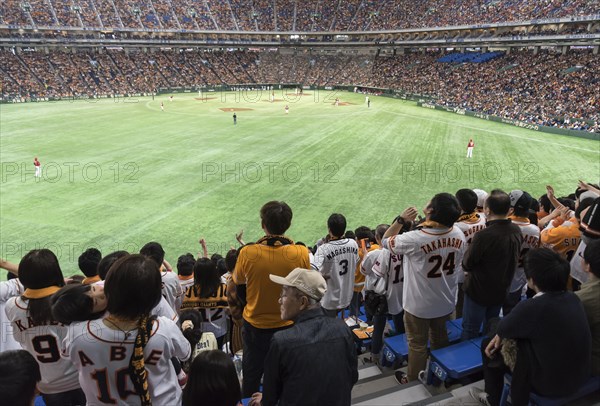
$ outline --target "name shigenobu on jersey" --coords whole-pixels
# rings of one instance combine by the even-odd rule
[[[461,249],[463,241],[457,238],[441,238],[420,247],[424,252],[426,254],[430,253],[431,251],[448,247],[452,248]]]
[[[334,250],[334,251],[329,252],[326,257],[329,260],[339,255],[350,253],[358,254],[358,251],[356,247],[348,247],[344,246]]]

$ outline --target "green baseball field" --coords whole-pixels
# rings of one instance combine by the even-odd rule
[[[147,241],[158,241],[164,246],[167,259],[174,265],[180,254],[199,251],[198,239],[205,237],[210,252],[225,253],[231,246],[238,247],[234,234],[243,229],[246,242],[262,237],[259,215],[260,206],[270,200],[286,200],[295,214],[289,236],[310,245],[327,232],[326,219],[333,212],[345,214],[350,228],[389,222],[409,204],[421,208],[437,192],[456,192],[459,188],[504,189],[525,189],[538,198],[551,183],[559,196],[574,192],[578,179],[598,182],[600,175],[600,141],[542,133],[470,117],[418,107],[415,103],[373,96],[368,109],[364,95],[344,92],[308,91],[301,97],[278,90],[272,103],[267,92],[182,94],[130,99],[112,99],[0,105],[0,256],[16,263],[31,249],[45,247],[56,252],[66,276],[77,272],[77,256],[88,247],[98,247],[104,255],[121,248],[134,253]],[[466,159],[466,146],[471,137],[475,143],[473,158]],[[35,177],[34,156],[42,163],[40,177]],[[341,105],[333,105],[337,96]]]

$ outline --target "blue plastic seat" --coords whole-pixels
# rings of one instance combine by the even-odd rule
[[[478,372],[482,369],[482,361],[480,345],[481,340],[475,339],[465,341],[440,349],[431,351],[430,361],[428,370],[427,381],[428,384],[433,384],[435,376],[442,381],[446,381],[448,378],[459,379],[472,374]]]

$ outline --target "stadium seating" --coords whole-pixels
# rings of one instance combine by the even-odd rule
[[[600,376],[591,377],[578,391],[569,396],[557,398],[544,397],[532,392],[530,395],[530,405],[547,406],[562,406],[568,404],[593,393],[598,393],[600,390]],[[505,406],[509,404],[510,388],[512,378],[510,374],[505,374],[505,383],[500,402],[500,406]]]
[[[436,350],[432,350],[428,369],[427,382],[430,385],[434,383],[434,377],[443,382],[450,378],[455,379],[459,379],[472,374],[478,372],[482,369],[481,342],[483,337],[475,339],[467,340],[451,346]]]

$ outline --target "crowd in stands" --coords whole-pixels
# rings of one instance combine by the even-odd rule
[[[284,0],[210,0],[199,2],[190,0],[171,2],[164,0],[154,0],[140,3],[131,1],[90,0],[76,4],[61,0],[20,2],[16,0],[5,0],[0,9],[0,24],[45,27],[80,27],[100,29],[105,27],[143,29],[264,31],[345,31],[380,30],[466,25],[512,21],[592,15],[598,13],[597,5],[594,1],[572,0],[563,2],[547,1],[537,2],[505,0],[462,0],[458,8],[454,1],[444,0],[418,2],[403,0],[300,1]]]
[[[285,202],[269,201],[260,210],[260,224],[266,235],[254,242],[244,243],[242,233],[235,235],[240,247],[225,254],[209,253],[204,238],[197,257],[189,253],[166,253],[158,242],[148,242],[137,254],[120,251],[105,254],[92,247],[79,256],[78,264],[82,274],[64,278],[57,256],[48,249],[33,249],[16,264],[0,258],[0,266],[13,274],[11,279],[0,283],[0,309],[12,328],[4,329],[0,349],[0,398],[13,406],[30,405],[37,386],[47,406],[81,405],[93,399],[93,404],[115,404],[118,399],[134,405],[164,404],[189,406],[211,399],[218,405],[237,406],[243,396],[254,406],[284,403],[349,405],[352,387],[358,379],[357,358],[360,344],[339,316],[349,307],[351,316],[357,316],[364,292],[368,319],[381,337],[373,339],[369,362],[378,363],[383,333],[388,316],[396,322],[396,333],[406,331],[409,349],[407,372],[395,371],[399,384],[416,381],[427,364],[429,337],[432,350],[448,346],[446,323],[451,317],[463,317],[463,341],[485,334],[482,350],[486,392],[474,390],[472,395],[483,404],[498,405],[505,371],[513,373],[513,404],[527,404],[530,389],[545,396],[562,396],[574,392],[592,376],[600,376],[600,186],[580,181],[574,192],[559,198],[551,186],[537,201],[525,191],[459,189],[455,194],[439,193],[432,197],[421,213],[412,206],[374,228],[361,226],[349,231],[344,215],[334,212],[320,227],[326,235],[309,248],[285,235],[292,222],[292,210]],[[369,298],[380,281],[385,279],[385,308],[371,307]],[[167,261],[179,255],[175,269]]]
[[[332,55],[302,51],[290,56],[276,52],[225,51],[205,52],[170,52],[160,51],[148,53],[132,50],[128,52],[112,50],[103,53],[37,52],[16,53],[4,49],[0,54],[0,70],[4,77],[2,98],[57,97],[149,93],[158,88],[189,87],[246,84],[299,84],[315,86],[354,85],[400,90],[405,93],[428,95],[440,104],[540,125],[598,132],[600,120],[600,70],[597,55],[585,50],[572,50],[566,54],[546,50],[535,54],[525,51],[506,54],[485,63],[448,64],[436,62],[443,54],[432,52],[416,52],[393,56],[366,56]]]

